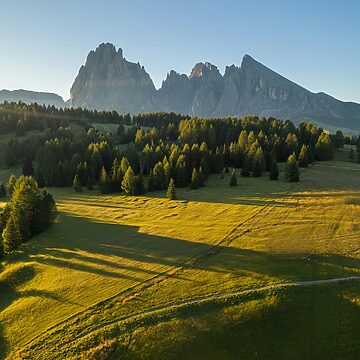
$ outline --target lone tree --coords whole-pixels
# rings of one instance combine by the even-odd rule
[[[233,169],[230,176],[230,180],[229,185],[232,186],[237,186],[237,179],[235,169]]]
[[[82,192],[82,187],[80,179],[78,175],[75,175],[73,182],[73,189],[77,192]]]
[[[198,189],[200,184],[200,180],[198,171],[194,168],[192,173],[191,182],[191,189]]]
[[[291,182],[298,182],[299,180],[299,172],[298,163],[294,152],[293,154],[289,156],[286,165],[286,178]]]
[[[278,180],[279,175],[279,171],[277,163],[275,159],[273,159],[271,163],[270,174],[269,173],[270,180]]]
[[[169,200],[176,200],[175,183],[173,179],[174,178],[171,178],[169,183],[166,195]]]

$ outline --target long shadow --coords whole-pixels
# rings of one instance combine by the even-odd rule
[[[23,253],[12,256],[16,260],[36,262],[58,267],[71,269],[75,271],[92,273],[104,276],[137,282],[147,277],[151,277],[160,272],[180,265],[184,268],[204,270],[219,274],[229,274],[233,276],[242,276],[246,273],[253,272],[257,277],[270,276],[285,280],[310,279],[321,277],[342,276],[351,275],[360,270],[360,259],[333,254],[314,255],[308,254],[274,254],[228,246],[219,246],[212,248],[209,244],[140,233],[138,227],[134,226],[94,222],[86,218],[74,217],[62,214],[62,223],[56,224],[40,237],[34,239],[23,248]],[[197,262],[189,263],[182,262],[192,256],[198,256]]]

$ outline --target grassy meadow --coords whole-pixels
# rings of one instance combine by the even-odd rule
[[[288,281],[327,279],[360,274],[360,165],[348,161],[348,149],[343,149],[332,162],[320,162],[302,171],[300,184],[290,184],[283,179],[270,181],[265,173],[262,178],[242,178],[238,173],[238,187],[229,187],[229,176],[212,175],[204,189],[176,189],[178,200],[168,201],[163,192],[153,192],[150,196],[130,197],[119,195],[100,195],[97,190],[76,193],[71,189],[50,189],[58,204],[59,216],[56,223],[4,260],[0,277],[0,357],[31,359],[56,359],[80,356],[100,358],[101,353],[116,360],[121,356],[136,358],[243,358],[252,359],[349,358],[359,350],[353,340],[359,338],[360,294],[359,281],[306,287],[282,287],[267,291],[254,291],[244,295],[197,303],[174,310],[137,318],[114,325],[114,321],[146,310],[192,298]],[[9,170],[3,170],[0,175],[3,181]],[[99,324],[110,324],[106,328],[98,329]],[[263,340],[258,342],[251,341],[254,336]]]

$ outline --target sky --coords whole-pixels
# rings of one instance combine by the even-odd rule
[[[85,0],[0,0],[0,89],[24,89],[59,93],[67,101],[71,86],[88,53],[102,42],[110,42],[123,49],[125,58],[130,61],[139,62],[144,66],[158,88],[171,69],[188,74],[197,62],[208,61],[217,66],[222,74],[226,65],[240,65],[242,57],[246,53],[282,75],[314,92],[322,91],[342,100],[360,102],[360,1],[352,0],[335,1],[331,0],[267,0],[220,0],[180,0]]]

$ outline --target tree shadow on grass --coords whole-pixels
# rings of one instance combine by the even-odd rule
[[[284,281],[350,276],[360,271],[360,259],[333,254],[316,255],[302,254],[274,254],[228,246],[219,246],[213,247],[207,243],[195,242],[184,240],[140,233],[138,227],[133,226],[95,222],[85,218],[75,217],[63,214],[61,223],[53,226],[41,236],[36,237],[23,248],[23,253],[14,255],[14,260],[30,261],[80,272],[90,273],[121,280],[126,280],[135,283],[154,276],[164,271],[180,266],[185,269],[204,270],[211,272],[216,276],[221,274],[239,277],[253,273],[258,279],[263,276],[275,278]],[[197,257],[196,261],[185,262],[189,257]]]

